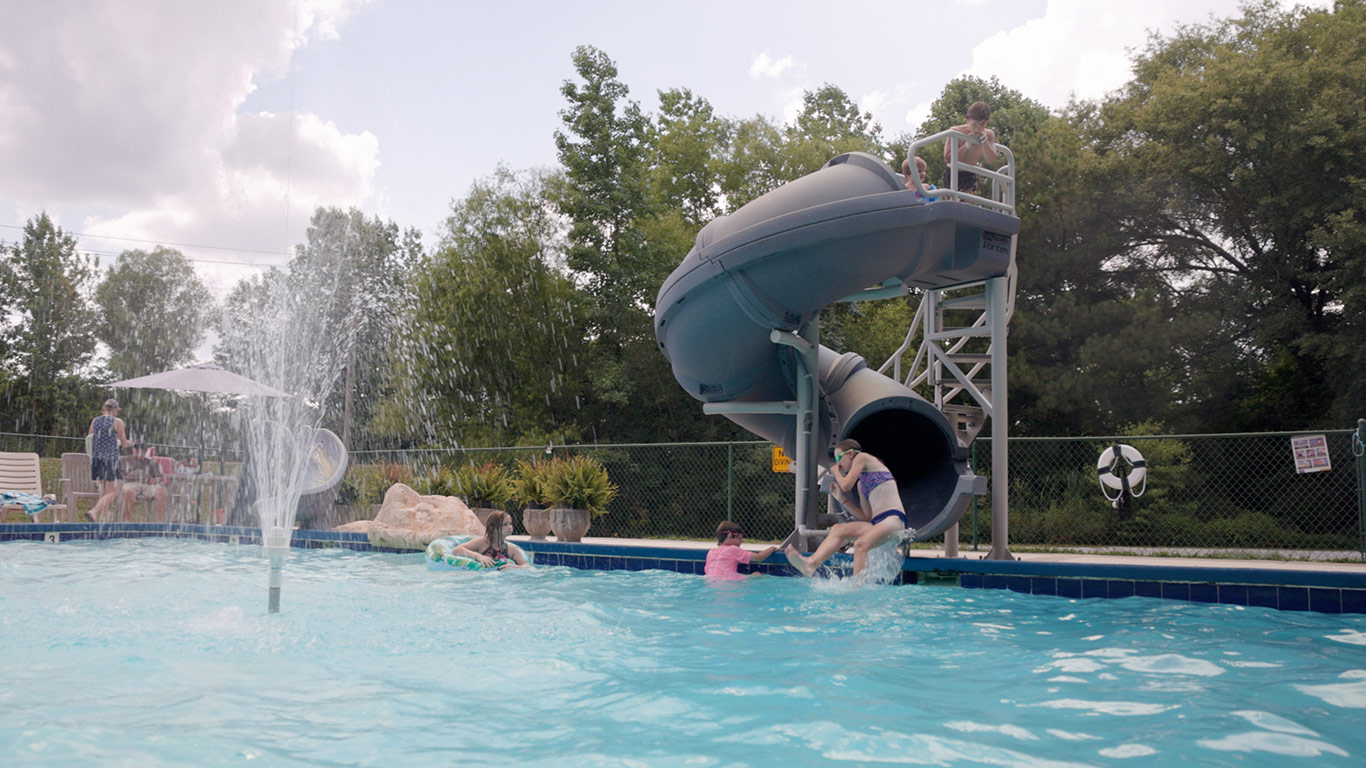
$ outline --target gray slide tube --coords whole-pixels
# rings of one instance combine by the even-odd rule
[[[1020,225],[1015,217],[956,201],[926,202],[904,187],[903,178],[878,158],[859,152],[832,158],[821,170],[789,183],[708,224],[699,233],[696,244],[662,286],[656,302],[655,335],[681,386],[701,402],[775,402],[795,399],[797,362],[791,348],[771,342],[771,330],[795,331],[816,318],[824,306],[893,278],[915,287],[942,288],[1004,275],[1009,267],[1010,240]],[[946,417],[907,387],[868,368],[861,357],[819,348],[818,466],[831,464],[830,447],[849,436],[886,463],[897,479],[906,513],[918,539],[935,537],[957,521],[973,494],[985,492],[985,483],[966,466],[966,455]],[[796,418],[785,414],[726,413],[726,417],[795,456]]]

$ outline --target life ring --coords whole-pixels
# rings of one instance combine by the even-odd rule
[[[1107,487],[1136,497],[1142,495],[1146,477],[1146,463],[1141,453],[1133,446],[1122,444],[1116,444],[1102,452],[1097,462],[1098,478],[1104,492]],[[1121,477],[1115,471],[1121,462],[1127,464],[1128,470],[1125,476]]]
[[[473,558],[455,553],[456,547],[477,537],[463,535],[442,537],[433,541],[426,547],[425,558],[429,570],[442,571],[468,570],[473,571],[486,570],[495,570],[509,564],[515,564],[515,559],[495,559],[493,567],[485,566]],[[529,566],[532,562],[532,555],[511,542],[506,542],[510,554],[514,551],[522,554],[524,560]]]

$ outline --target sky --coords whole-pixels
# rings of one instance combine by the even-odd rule
[[[888,138],[916,129],[947,82],[963,74],[991,77],[1055,110],[1075,98],[1100,98],[1127,82],[1131,52],[1143,48],[1149,34],[1238,14],[1238,0],[840,0],[692,0],[684,4],[619,0],[462,2],[445,0],[0,0],[0,241],[19,241],[24,223],[44,210],[107,268],[121,250],[169,245],[189,256],[213,293],[223,296],[238,279],[285,262],[317,206],[353,207],[435,238],[452,202],[501,164],[517,169],[556,165],[554,138],[565,103],[559,87],[574,76],[570,55],[578,45],[595,45],[614,61],[631,97],[653,113],[660,89],[689,88],[723,115],[787,120],[796,114],[804,91],[834,83],[874,115]]]

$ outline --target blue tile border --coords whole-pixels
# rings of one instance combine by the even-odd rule
[[[1193,602],[1215,603],[1219,603],[1219,585],[1212,583],[1193,583],[1189,585],[1189,600]]]
[[[1137,596],[1173,601],[1226,604],[1323,613],[1366,613],[1366,570],[1293,570],[1272,568],[1171,566],[1107,563],[1103,564],[976,560],[957,558],[907,557],[897,584],[955,584],[966,589],[999,589],[1025,594],[1076,599],[1117,599]],[[665,570],[688,574],[702,574],[707,549],[661,545],[638,546],[595,543],[519,540],[519,545],[534,555],[537,563],[589,570]],[[184,538],[216,543],[261,544],[260,528],[177,524],[139,523],[94,524],[86,523],[0,523],[0,541],[44,541],[49,534],[57,534],[60,541],[93,540],[120,538]],[[414,550],[374,547],[362,532],[294,530],[291,547],[410,554]],[[791,577],[798,573],[781,557],[744,567],[746,572]],[[831,571],[847,575],[852,563],[849,555],[836,555],[830,563]]]

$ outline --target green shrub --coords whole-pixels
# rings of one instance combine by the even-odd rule
[[[369,505],[382,503],[385,494],[391,486],[397,483],[410,484],[413,476],[407,466],[401,463],[380,460],[377,464],[353,465],[347,470],[338,499],[342,504]]]
[[[446,466],[436,465],[414,476],[411,485],[415,491],[422,495],[454,496],[458,495],[455,489],[454,475]]]
[[[1287,538],[1286,532],[1276,520],[1268,515],[1258,512],[1246,512],[1234,518],[1215,520],[1205,524],[1205,534],[1216,546],[1240,548],[1273,548],[1283,545]]]
[[[550,473],[550,493],[552,502],[566,508],[589,510],[595,518],[607,514],[607,505],[616,496],[618,489],[609,479],[607,471],[598,460],[582,456],[570,456],[553,463]]]
[[[512,498],[513,492],[511,480],[506,470],[500,465],[493,462],[487,462],[482,464],[461,466],[453,475],[453,491],[471,507],[500,508]]]
[[[512,498],[523,504],[544,506],[553,503],[550,486],[550,478],[557,460],[532,462],[520,459],[515,466],[515,473],[512,479]]]

